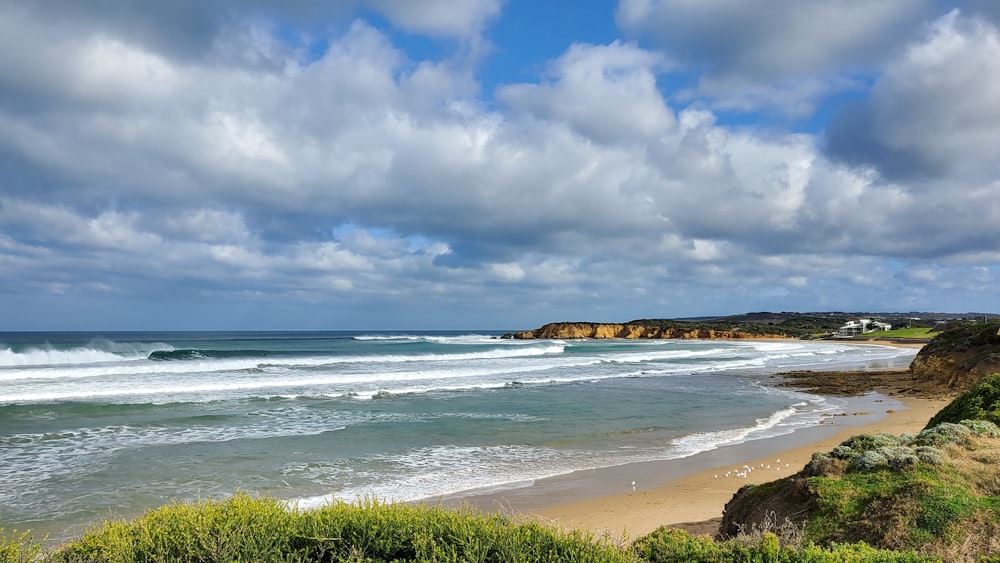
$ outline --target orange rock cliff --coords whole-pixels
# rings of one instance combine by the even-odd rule
[[[753,334],[736,329],[730,330],[721,330],[656,326],[636,324],[620,324],[575,322],[573,323],[550,323],[536,329],[505,334],[502,338],[513,339],[611,339],[615,338],[632,339],[747,339],[786,338],[779,334]]]

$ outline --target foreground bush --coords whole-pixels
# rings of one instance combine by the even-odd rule
[[[507,516],[370,502],[361,505],[335,504],[311,511],[289,510],[285,503],[272,499],[238,495],[224,502],[205,501],[194,504],[175,504],[156,509],[131,522],[110,521],[55,551],[44,553],[27,535],[0,537],[0,562],[235,562],[380,562],[403,561],[430,562],[728,562],[812,562],[857,561],[909,562],[926,561],[911,553],[880,551],[861,543],[825,548],[784,544],[770,532],[718,543],[707,537],[694,537],[684,531],[661,528],[630,546],[614,545],[580,532],[564,532],[532,522],[519,524]]]
[[[36,561],[41,555],[41,548],[28,533],[23,533],[19,534],[15,532],[8,535],[0,527],[0,562],[5,563],[25,563]]]
[[[340,503],[309,511],[289,510],[284,503],[273,499],[239,495],[225,502],[204,501],[193,505],[173,504],[150,512],[132,522],[110,522],[53,553],[49,561],[113,561],[117,562],[148,561],[208,562],[237,561],[344,561],[361,562],[404,561],[451,561],[516,562],[541,561],[624,562],[637,560],[629,551],[596,542],[586,534],[562,532],[533,523],[517,525],[503,515],[485,516],[463,511],[368,502],[360,506]]]
[[[711,563],[732,562],[755,563],[842,563],[846,562],[903,563],[919,563],[937,560],[919,555],[912,551],[898,552],[875,549],[863,543],[836,545],[824,548],[811,544],[803,546],[783,545],[776,534],[766,533],[752,542],[739,538],[718,543],[707,537],[694,537],[681,530],[661,528],[635,542],[634,549],[641,560],[658,563]]]
[[[965,420],[984,420],[1000,425],[1000,372],[985,378],[953,401],[931,418],[926,427],[931,428],[942,423],[959,423]]]

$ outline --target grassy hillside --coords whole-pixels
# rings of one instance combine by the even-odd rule
[[[995,364],[1000,365],[1000,322],[996,321],[989,322],[959,322],[951,323],[921,350],[921,355],[943,357],[963,355],[963,368],[970,369],[980,364]]]
[[[968,389],[987,376],[1000,371],[1000,322],[961,322],[951,323],[936,337],[923,347],[911,363],[910,369],[917,381],[939,385],[943,389],[959,392]]]
[[[730,533],[768,518],[781,521],[787,518],[793,528],[800,528],[806,541],[824,545],[840,542],[864,542],[885,549],[914,549],[925,555],[949,561],[976,561],[983,557],[1000,558],[1000,429],[994,422],[1000,412],[1000,374],[987,378],[951,403],[918,436],[869,435],[855,436],[828,453],[816,453],[808,466],[797,475],[762,485],[744,487],[727,506],[722,531]]]
[[[984,379],[972,389],[962,394],[940,411],[928,422],[927,429],[943,423],[960,423],[967,420],[984,420],[1000,426],[1000,372]]]

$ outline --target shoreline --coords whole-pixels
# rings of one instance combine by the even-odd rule
[[[448,507],[468,506],[486,513],[504,512],[522,521],[535,521],[569,530],[577,530],[618,541],[630,541],[664,526],[684,529],[696,535],[716,533],[727,501],[744,485],[764,483],[796,474],[809,462],[813,453],[829,451],[852,436],[872,433],[917,434],[933,416],[954,397],[916,386],[907,368],[890,369],[831,372],[823,371],[803,371],[773,374],[773,387],[791,387],[842,403],[843,413],[828,418],[816,426],[797,429],[790,433],[728,445],[683,458],[627,464],[582,471],[488,491],[472,491],[422,500]],[[735,477],[745,466],[756,468],[744,478]],[[881,342],[856,342],[868,345],[895,345]],[[912,348],[921,346],[905,343],[894,346]]]
[[[870,433],[918,433],[932,416],[948,403],[942,399],[906,397],[897,399],[903,407],[889,410],[875,420],[829,427],[836,431],[814,437],[803,443],[789,444],[765,455],[746,455],[754,453],[735,446],[723,460],[716,460],[692,472],[667,480],[655,487],[564,503],[554,503],[524,515],[567,529],[576,529],[591,532],[595,535],[627,540],[645,535],[662,526],[683,528],[694,534],[715,534],[726,504],[743,485],[760,484],[789,476],[801,470],[808,462],[814,452],[828,451],[854,435]],[[756,468],[746,479],[724,476],[727,471],[732,472],[745,465]],[[784,437],[761,440],[776,441]],[[864,418],[872,415],[859,415],[855,418]],[[801,434],[810,434],[805,428]]]
[[[502,512],[522,521],[535,520],[564,529],[581,530],[602,537],[626,541],[645,535],[662,526],[679,527],[696,534],[714,534],[721,519],[724,507],[741,486],[752,483],[758,484],[789,476],[801,470],[816,451],[829,451],[851,436],[866,433],[918,433],[930,418],[948,403],[948,399],[892,396],[886,389],[860,396],[848,397],[826,396],[830,399],[844,400],[844,414],[829,417],[820,425],[798,429],[788,434],[758,439],[721,447],[686,457],[667,460],[641,462],[581,471],[537,480],[519,487],[481,491],[471,491],[420,501],[449,507],[470,506],[485,513]],[[745,465],[756,468],[745,479],[734,476]]]

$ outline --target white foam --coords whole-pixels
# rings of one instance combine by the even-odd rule
[[[393,467],[392,471],[385,473],[389,477],[376,483],[358,483],[341,487],[332,494],[297,499],[294,503],[301,508],[314,508],[336,500],[352,502],[368,498],[394,502],[404,502],[474,490],[499,487],[524,486],[536,480],[576,470],[575,460],[567,458],[566,454],[557,450],[519,445],[472,446],[446,446],[417,448],[402,454],[376,456],[372,461],[382,467]],[[338,466],[328,466],[321,469],[325,477],[348,471]]]
[[[126,358],[103,352],[107,362],[87,362],[83,365],[27,364],[25,369],[0,369],[0,381],[11,381],[35,379],[73,379],[123,375],[180,374],[247,371],[268,367],[306,368],[327,366],[332,369],[339,365],[370,364],[394,364],[424,362],[444,362],[515,359],[562,354],[564,346],[550,345],[530,347],[507,347],[484,351],[453,354],[353,356],[346,357],[326,356],[302,357],[260,357],[206,359],[170,361],[151,361],[144,358]]]
[[[403,341],[430,342],[444,344],[468,345],[473,344],[495,343],[499,340],[494,336],[478,334],[469,334],[445,336],[433,335],[386,334],[373,334],[369,335],[364,335],[354,336],[353,339],[359,341]]]
[[[796,407],[789,407],[777,411],[765,418],[757,419],[755,424],[747,427],[708,432],[695,433],[673,440],[672,445],[676,447],[680,457],[684,457],[716,449],[720,447],[742,443],[756,437],[761,438],[774,436],[776,434],[766,432],[776,428],[783,423],[800,412]],[[789,429],[783,433],[790,432],[794,429]]]
[[[139,352],[128,354],[121,354],[98,349],[84,348],[77,348],[66,350],[32,348],[18,353],[9,348],[0,349],[0,367],[43,366],[94,364],[139,360],[145,358],[147,353]]]

